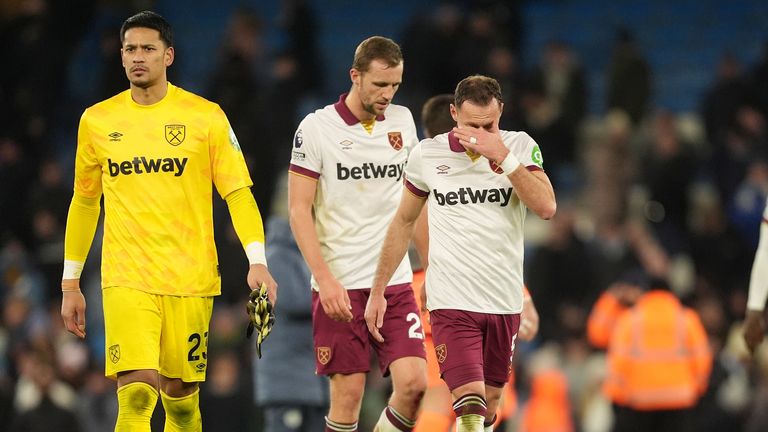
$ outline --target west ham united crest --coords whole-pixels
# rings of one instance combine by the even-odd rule
[[[168,143],[174,146],[178,146],[184,141],[185,137],[185,125],[172,124],[174,125],[165,125],[165,138]]]
[[[437,346],[435,346],[435,351],[438,362],[442,364],[446,359],[447,357],[447,348],[445,344],[441,344]]]
[[[318,347],[317,350],[317,358],[319,363],[324,365],[328,363],[330,361],[331,357],[331,348],[329,347]]]
[[[391,146],[396,150],[401,150],[403,146],[403,140],[400,132],[388,132],[388,139]]]
[[[120,354],[121,356],[120,348],[119,344],[111,345],[108,349],[108,354],[111,361],[115,364],[120,360]]]

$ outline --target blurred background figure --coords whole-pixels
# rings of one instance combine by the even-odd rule
[[[638,49],[634,36],[630,30],[623,28],[617,31],[615,44],[608,70],[607,85],[607,109],[620,109],[628,115],[634,124],[639,124],[647,113],[651,103],[652,85],[651,71],[647,62]]]
[[[316,375],[314,369],[314,351],[312,341],[312,318],[310,288],[310,273],[293,236],[288,222],[287,195],[287,179],[284,174],[278,184],[278,189],[272,215],[267,223],[267,259],[270,270],[280,288],[280,298],[275,307],[276,323],[269,338],[262,348],[262,358],[254,361],[255,401],[264,411],[264,432],[310,432],[323,430],[325,426],[324,417],[328,410],[329,402],[327,377]]]
[[[80,430],[74,410],[77,400],[76,392],[68,385],[58,380],[54,371],[53,359],[49,357],[50,353],[41,352],[34,349],[29,349],[19,354],[20,378],[16,388],[16,397],[14,402],[18,415],[10,426],[9,432],[38,432],[49,431],[76,432]]]
[[[690,424],[690,416],[707,387],[712,365],[712,356],[705,331],[696,312],[681,305],[664,281],[657,279],[649,283],[650,290],[639,296],[630,308],[619,316],[613,327],[607,347],[607,372],[604,390],[607,397],[613,402],[615,422],[612,430],[617,432],[632,431],[685,431]]]
[[[537,371],[532,378],[531,385],[531,395],[521,416],[522,418],[520,432],[554,431],[561,432],[573,432],[575,428],[571,416],[571,409],[568,391],[567,379],[564,373],[554,367],[553,369]]]

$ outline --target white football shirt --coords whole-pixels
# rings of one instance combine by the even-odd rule
[[[428,310],[453,309],[484,313],[502,314],[521,313],[523,304],[523,230],[526,208],[517,196],[509,179],[496,164],[483,157],[472,160],[452,132],[421,141],[410,154],[406,170],[406,188],[417,196],[428,197],[429,239],[429,264],[426,277],[427,305]],[[504,144],[529,170],[542,170],[542,159],[539,147],[529,135],[523,132],[500,131]]]
[[[315,225],[323,258],[338,281],[348,289],[371,288],[386,231],[398,207],[402,192],[403,172],[409,151],[419,142],[411,112],[404,106],[390,105],[383,116],[378,116],[370,135],[346,105],[344,93],[336,104],[329,105],[306,116],[295,133],[290,169],[292,175],[301,175],[318,180],[314,207]],[[412,282],[412,273],[409,261],[405,256],[390,281],[389,285]],[[312,288],[317,290],[317,284],[313,276]]]

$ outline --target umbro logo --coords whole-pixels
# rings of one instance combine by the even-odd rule
[[[436,167],[437,171],[437,174],[448,174],[448,169],[449,171],[450,167],[446,165],[441,165]]]
[[[121,137],[124,135],[121,133],[116,131],[111,133],[108,136],[110,137],[110,141],[121,141]]]
[[[353,143],[352,141],[348,140],[344,140],[339,143],[342,147],[342,149],[349,149]]]

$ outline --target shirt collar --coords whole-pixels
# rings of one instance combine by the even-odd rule
[[[454,152],[461,153],[466,152],[466,148],[460,143],[458,138],[456,137],[452,131],[448,133],[448,138],[449,148]]]
[[[340,95],[339,100],[333,105],[339,115],[349,127],[361,122],[353,113],[345,103],[346,97],[348,96],[348,92]],[[381,121],[385,120],[385,116],[383,114],[376,116],[376,121]]]

